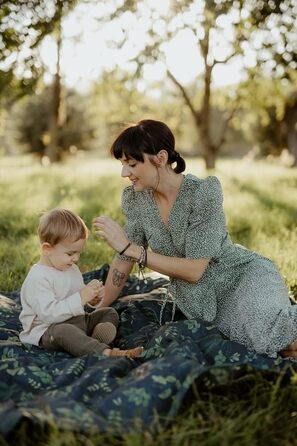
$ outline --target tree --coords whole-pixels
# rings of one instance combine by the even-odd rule
[[[26,152],[34,153],[41,158],[46,155],[50,137],[50,116],[52,112],[51,97],[49,93],[53,86],[47,86],[42,93],[32,95],[24,98],[22,106],[16,114],[16,118],[18,133],[18,141],[23,144]],[[90,123],[89,117],[86,113],[85,98],[70,90],[65,92],[64,103],[66,113],[64,117],[63,125],[57,129],[56,142],[59,149],[58,155],[60,160],[65,154],[78,150],[88,150],[91,145],[91,141],[93,137],[94,129]]]
[[[129,37],[133,30],[131,16],[135,18],[134,23],[143,25],[147,36],[142,47],[131,59],[137,63],[135,75],[141,75],[144,65],[160,61],[164,63],[168,77],[178,89],[191,113],[200,139],[204,148],[204,157],[207,168],[213,168],[220,149],[225,140],[225,135],[230,121],[235,113],[238,100],[230,97],[231,106],[226,114],[221,134],[214,140],[211,135],[210,128],[213,103],[212,90],[212,74],[218,64],[226,64],[234,58],[242,56],[249,47],[250,40],[257,34],[258,30],[269,29],[271,19],[285,14],[291,17],[294,11],[288,8],[287,4],[294,5],[294,0],[276,1],[272,0],[268,2],[252,0],[209,0],[205,1],[187,0],[172,0],[170,8],[161,12],[148,1],[125,0],[105,20],[116,20],[123,31],[123,37],[119,45],[126,50],[129,46]],[[198,74],[191,88],[196,94],[191,94],[187,85],[183,84],[173,72],[166,57],[166,48],[181,32],[186,32],[191,35],[197,46],[197,50],[202,58],[203,70],[202,79]],[[202,100],[197,102],[197,91],[202,91]]]
[[[44,37],[50,34],[55,34],[57,45],[57,68],[51,92],[51,107],[49,133],[49,142],[46,153],[51,162],[57,161],[60,157],[58,143],[58,137],[60,121],[61,89],[60,60],[61,42],[61,24],[63,16],[76,5],[77,0],[22,0],[16,1],[4,0],[0,14],[1,19],[0,58],[0,83],[4,88],[6,98],[2,98],[2,105],[5,101],[6,109],[14,101],[22,96],[32,92],[43,72],[43,67],[38,54],[38,48]]]
[[[56,39],[57,55],[56,70],[51,88],[49,112],[49,141],[45,153],[51,163],[59,161],[61,157],[59,143],[58,145],[59,131],[63,125],[61,117],[61,105],[62,97],[61,99],[62,89],[61,81],[60,64],[61,53],[62,39],[62,30],[61,19],[56,23],[55,35]],[[63,7],[61,4],[60,6],[61,10]]]
[[[145,92],[140,92],[137,87],[137,80],[118,68],[112,71],[104,72],[98,81],[94,83],[89,94],[88,107],[95,130],[95,140],[96,150],[106,153],[115,135],[119,130],[119,122],[122,125],[127,125],[137,121],[139,117],[148,118],[152,116],[157,116],[162,120],[166,121],[174,131],[177,140],[177,144],[184,146],[184,140],[186,140],[188,145],[186,148],[191,149],[193,145],[193,138],[190,137],[193,133],[193,126],[187,109],[182,100],[173,96],[171,91],[165,91],[163,88],[162,95],[157,97],[153,97]],[[162,85],[157,85],[159,91]]]
[[[293,156],[294,160],[293,161],[292,166],[297,167],[297,91],[296,91],[288,97],[286,103],[285,107],[285,111],[283,121],[286,138],[287,145],[288,149]]]
[[[297,111],[296,100],[297,90],[296,86],[297,50],[297,3],[293,0],[285,0],[287,1],[274,2],[274,14],[267,13],[267,3],[263,2],[262,9],[251,10],[251,14],[252,20],[256,23],[260,23],[260,46],[257,50],[259,66],[255,69],[250,70],[250,81],[254,83],[261,77],[268,77],[275,80],[279,80],[282,85],[282,98],[280,95],[276,98],[275,105],[277,112],[274,118],[272,113],[270,127],[274,125],[273,119],[277,127],[281,129],[282,137],[282,145],[278,148],[283,148],[285,143],[294,160],[293,166],[297,167]],[[251,46],[259,47],[259,42],[250,41]],[[271,103],[268,109],[271,113]],[[279,105],[281,99],[281,108]]]
[[[258,74],[241,85],[242,94],[241,105],[236,121],[241,121],[236,123],[243,131],[246,137],[257,149],[257,153],[264,156],[272,155],[277,156],[281,155],[283,150],[287,149],[290,154],[290,164],[292,167],[296,166],[297,156],[297,95],[294,89],[294,84],[284,82],[284,79],[276,77],[265,77]]]
[[[10,96],[12,101],[32,91],[43,72],[43,68],[38,53],[38,49],[40,44],[46,36],[52,33],[61,20],[62,15],[70,11],[77,4],[77,0],[1,0],[0,17],[0,95]]]

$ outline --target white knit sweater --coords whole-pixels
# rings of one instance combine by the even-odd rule
[[[20,314],[20,320],[24,329],[20,334],[20,338],[21,342],[38,345],[40,339],[43,334],[51,324],[62,322],[74,316],[83,315],[84,311],[79,291],[84,287],[83,277],[78,267],[74,264],[71,268],[66,271],[61,271],[51,267],[39,264],[34,264],[29,272],[21,288],[21,300],[22,310]]]

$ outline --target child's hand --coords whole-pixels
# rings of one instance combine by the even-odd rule
[[[100,293],[102,293],[102,287],[104,293],[104,288],[101,281],[97,280],[98,279],[94,279],[88,283],[85,287],[80,290],[80,294],[83,306],[84,305],[99,297]]]
[[[105,291],[105,289],[102,283],[101,282],[101,286],[99,290],[98,296],[96,297],[92,300],[88,302],[88,305],[95,307],[97,306],[104,297]]]

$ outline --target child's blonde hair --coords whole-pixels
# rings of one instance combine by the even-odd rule
[[[39,238],[41,243],[48,242],[52,247],[64,240],[69,239],[74,242],[80,239],[86,239],[88,236],[88,230],[83,220],[77,215],[70,210],[59,208],[55,208],[42,215],[39,222],[38,231]]]

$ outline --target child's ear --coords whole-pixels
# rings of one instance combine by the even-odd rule
[[[43,255],[44,254],[49,254],[51,250],[52,246],[50,243],[46,242],[45,242],[43,243],[42,243],[41,247]]]

